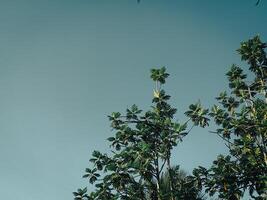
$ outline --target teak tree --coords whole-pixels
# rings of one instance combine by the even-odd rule
[[[154,96],[152,100],[153,105],[150,110],[144,112],[135,105],[126,110],[125,116],[118,112],[113,113],[108,117],[115,132],[115,136],[107,139],[111,144],[111,152],[103,154],[98,151],[94,151],[90,160],[92,163],[92,168],[86,168],[84,178],[88,178],[89,182],[95,186],[96,190],[87,195],[87,189],[78,189],[78,191],[73,193],[76,200],[91,200],[95,199],[102,200],[118,199],[129,200],[167,200],[190,199],[201,199],[199,196],[199,189],[195,178],[188,176],[181,181],[179,178],[177,168],[172,168],[171,159],[172,150],[183,137],[188,134],[187,126],[190,121],[179,123],[175,121],[174,116],[177,110],[168,103],[170,96],[166,94],[162,87],[165,83],[166,79],[169,75],[164,68],[151,70],[151,78],[155,83]],[[199,124],[205,126],[205,121]],[[164,182],[163,179],[165,173]]]
[[[220,155],[213,163],[210,169],[202,167],[195,169],[194,174],[203,185],[207,192],[211,195],[217,194],[221,199],[239,200],[247,190],[251,198],[259,200],[267,200],[267,131],[267,95],[266,93],[267,87],[266,83],[267,79],[267,61],[265,49],[267,45],[260,40],[259,35],[252,39],[241,43],[241,47],[237,50],[241,57],[241,60],[246,61],[251,73],[247,76],[239,66],[233,65],[227,75],[229,82],[229,86],[231,94],[227,96],[227,92],[222,92],[217,99],[220,105],[214,105],[211,109],[208,114],[218,126],[217,130],[211,132],[218,135],[225,143],[229,150],[229,155],[224,156]],[[199,116],[197,113],[197,105],[190,105],[190,111],[185,113],[197,124],[199,121]]]

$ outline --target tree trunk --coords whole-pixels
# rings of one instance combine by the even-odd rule
[[[160,187],[160,178],[159,165],[159,161],[158,156],[157,154],[157,159],[155,160],[156,170],[156,180],[157,178],[156,182],[157,181],[156,185],[157,191],[157,200],[161,200]]]
[[[175,200],[173,188],[173,178],[171,170],[170,157],[170,152],[168,152],[167,159],[167,169],[169,176],[170,191],[171,193],[171,200]]]

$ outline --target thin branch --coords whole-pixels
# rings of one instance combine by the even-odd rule
[[[217,135],[226,142],[232,145],[234,145],[234,143],[229,140],[226,139],[217,132],[215,131],[210,131],[208,132],[213,133]]]

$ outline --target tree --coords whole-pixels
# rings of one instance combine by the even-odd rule
[[[166,79],[169,75],[164,68],[151,70],[151,77],[155,84],[154,96],[152,100],[153,105],[150,110],[144,112],[135,105],[128,109],[124,115],[118,112],[113,113],[108,117],[115,132],[115,136],[108,138],[112,152],[102,154],[98,151],[94,151],[90,160],[92,163],[92,168],[86,168],[84,178],[88,179],[90,183],[95,185],[96,190],[87,195],[87,188],[82,189],[78,189],[78,191],[73,193],[76,200],[91,200],[95,199],[102,200],[112,199],[135,200],[165,200],[166,196],[171,200],[178,200],[177,195],[185,195],[185,191],[193,191],[197,193],[199,191],[196,185],[196,180],[192,177],[185,178],[179,183],[177,173],[178,171],[171,168],[171,156],[172,150],[188,133],[187,126],[190,121],[179,123],[174,120],[176,110],[168,103],[170,96],[166,94],[162,87],[165,83]],[[200,199],[196,197],[190,199]],[[182,200],[187,198],[178,198]],[[164,184],[168,186],[164,188]],[[206,125],[205,123],[200,125]],[[163,181],[162,177],[165,177]]]
[[[164,68],[151,70],[151,77],[155,84],[154,96],[152,100],[153,104],[149,110],[145,112],[141,110],[135,105],[128,109],[124,115],[118,112],[112,113],[109,117],[111,124],[116,136],[108,138],[112,152],[102,154],[98,151],[94,151],[90,160],[92,164],[91,168],[86,168],[84,178],[88,179],[90,183],[95,185],[96,190],[87,195],[87,188],[79,189],[73,193],[76,200],[105,200],[109,199],[118,200],[160,200],[201,199],[200,192],[202,188],[211,196],[217,195],[220,199],[237,200],[242,198],[247,190],[251,198],[258,200],[267,200],[267,83],[267,59],[265,49],[267,45],[260,40],[259,35],[247,41],[241,43],[241,47],[237,50],[242,60],[247,62],[251,74],[247,75],[239,66],[233,64],[227,75],[229,82],[229,96],[225,90],[216,98],[219,104],[205,110],[200,103],[190,105],[188,110],[185,114],[190,118],[186,122],[180,123],[175,121],[176,108],[172,107],[168,102],[170,98],[162,88],[169,75]],[[171,167],[171,157],[173,148],[187,135],[194,126],[207,127],[211,118],[218,127],[213,133],[218,135],[226,145],[229,151],[228,155],[219,155],[209,169],[200,166],[193,171],[193,176],[184,176],[178,168]],[[187,129],[191,119],[193,125]]]
[[[202,184],[206,190],[211,196],[217,194],[221,199],[239,200],[247,190],[251,198],[259,200],[267,199],[267,150],[266,146],[267,142],[267,95],[266,93],[267,87],[266,83],[267,79],[267,61],[265,49],[267,45],[260,40],[259,35],[247,41],[241,43],[241,47],[237,50],[241,57],[241,60],[246,61],[251,74],[245,74],[241,68],[234,64],[226,75],[229,81],[230,95],[223,91],[217,98],[219,105],[214,105],[210,110],[208,115],[202,115],[198,113],[199,109],[206,110],[196,105],[191,105],[189,111],[185,114],[190,117],[197,126],[203,117],[211,117],[218,126],[217,130],[211,132],[218,135],[225,143],[229,150],[229,155],[224,156],[220,154],[209,169],[201,167],[194,170],[194,174]]]

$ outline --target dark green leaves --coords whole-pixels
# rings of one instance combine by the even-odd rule
[[[166,73],[166,69],[167,68],[163,67],[159,69],[151,69],[151,77],[153,81],[157,81],[162,84],[164,84],[166,79],[169,75],[170,74]]]
[[[88,179],[90,183],[96,187],[95,191],[90,193],[90,199],[100,199],[105,200],[109,199],[134,200],[146,200],[150,198],[162,195],[160,190],[155,190],[157,184],[162,171],[166,166],[166,162],[170,166],[171,151],[188,132],[186,129],[188,123],[178,123],[173,120],[176,109],[169,104],[170,96],[162,89],[160,85],[165,83],[166,79],[169,75],[164,68],[151,70],[151,77],[156,83],[157,88],[154,92],[154,96],[152,100],[153,105],[148,111],[144,112],[134,105],[127,109],[125,114],[114,112],[108,116],[115,134],[107,139],[110,144],[111,152],[104,154],[98,151],[94,151],[90,160],[92,164],[92,168],[86,168],[84,178]],[[74,193],[77,197],[82,198],[83,194]],[[172,177],[167,181],[174,185]],[[204,125],[206,123],[201,120],[200,124]],[[183,188],[189,183],[185,182]],[[206,111],[199,113],[204,115]],[[172,191],[172,197],[176,191]]]
[[[100,178],[100,174],[96,173],[97,171],[97,169],[95,168],[92,170],[88,168],[87,167],[85,171],[86,173],[87,174],[83,175],[83,178],[88,178],[90,183],[92,184],[96,181],[99,176]]]
[[[208,125],[209,119],[207,118],[208,110],[208,109],[203,109],[200,103],[195,103],[197,104],[191,104],[189,107],[189,111],[185,112],[185,116],[186,114],[192,121],[196,125],[200,125],[198,126],[204,127]]]
[[[247,62],[252,75],[246,75],[241,67],[233,65],[226,75],[229,82],[228,94],[224,91],[216,98],[218,105],[212,106],[210,110],[203,108],[200,103],[190,105],[185,115],[189,117],[188,122],[182,123],[174,121],[177,109],[172,107],[169,102],[170,96],[161,88],[169,75],[164,68],[151,70],[151,79],[156,82],[156,86],[150,109],[143,112],[135,105],[128,108],[124,114],[117,112],[112,113],[109,118],[114,135],[108,138],[111,150],[108,154],[103,154],[98,151],[94,151],[90,160],[92,167],[86,168],[84,178],[88,178],[90,183],[94,184],[96,190],[88,196],[85,188],[73,193],[76,200],[94,199],[105,200],[109,199],[116,200],[146,200],[150,199],[161,200],[193,199],[200,199],[199,192],[203,189],[211,196],[215,195],[222,199],[239,200],[247,190],[251,198],[261,200],[266,199],[267,193],[267,96],[267,60],[265,51],[266,45],[257,36],[243,43],[238,51],[242,60]],[[217,134],[229,150],[228,155],[216,157],[210,168],[199,167],[193,171],[193,176],[179,176],[179,169],[171,169],[171,155],[173,149],[194,126],[207,127],[212,118],[218,128],[211,132]],[[167,167],[165,183],[161,176]],[[192,121],[192,127],[187,130]]]
[[[78,189],[77,192],[73,192],[74,198],[74,200],[89,200],[90,199],[88,195],[86,194],[87,192],[87,188],[83,188],[85,189]]]
[[[261,76],[265,74],[261,72],[261,65],[265,65],[266,67],[266,54],[264,50],[267,46],[266,47],[266,43],[261,42],[260,38],[259,36],[255,36],[255,37],[245,42],[243,42],[241,43],[241,47],[237,50],[241,56],[241,59],[245,61],[251,66],[248,68],[258,76]],[[266,71],[266,69],[263,70]]]
[[[229,81],[242,80],[243,80],[248,76],[244,74],[243,75],[243,70],[239,67],[235,66],[237,65],[232,65],[232,66],[229,72],[226,73],[228,74],[226,74],[228,78]]]
[[[202,183],[210,195],[217,193],[220,198],[225,199],[234,199],[238,200],[243,196],[245,191],[248,190],[250,195],[253,199],[266,199],[267,195],[267,151],[266,147],[267,143],[267,128],[266,124],[267,116],[266,82],[267,78],[266,68],[267,60],[265,50],[266,44],[261,42],[259,36],[257,36],[241,44],[241,48],[237,51],[241,54],[241,59],[247,61],[249,68],[255,77],[254,81],[248,81],[247,76],[240,67],[233,65],[227,75],[232,96],[228,96],[226,92],[223,92],[216,98],[222,106],[214,105],[208,115],[213,118],[215,122],[218,126],[217,130],[213,132],[220,136],[220,137],[229,149],[229,155],[225,156],[219,156],[213,163],[210,169],[200,168],[195,170],[194,174]],[[202,111],[199,105],[192,105],[187,113],[197,125],[201,114],[195,114]]]
[[[135,104],[131,106],[131,108],[126,110],[126,118],[129,120],[137,120],[138,118],[138,114],[139,114],[143,111],[139,109],[138,108]]]

